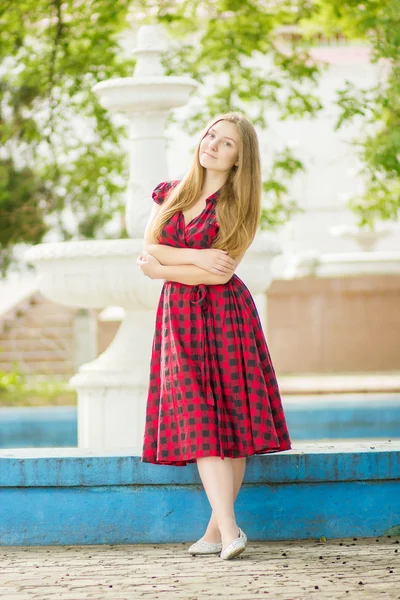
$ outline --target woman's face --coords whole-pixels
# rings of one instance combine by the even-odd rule
[[[200,143],[199,154],[199,162],[204,168],[221,172],[229,172],[234,165],[238,165],[239,137],[238,131],[236,125],[229,121],[222,120],[212,125]]]

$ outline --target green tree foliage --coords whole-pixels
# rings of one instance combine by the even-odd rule
[[[188,131],[198,131],[212,115],[230,110],[244,110],[261,129],[269,127],[264,115],[269,107],[282,118],[311,115],[322,107],[312,92],[319,72],[303,48],[293,42],[292,48],[283,50],[276,36],[276,28],[296,23],[310,15],[310,4],[304,0],[286,0],[268,5],[262,0],[35,0],[3,0],[0,6],[0,26],[3,31],[0,51],[0,126],[2,183],[0,190],[0,271],[5,272],[11,261],[13,246],[20,242],[39,243],[49,228],[56,228],[64,239],[105,236],[107,222],[122,208],[122,194],[127,178],[125,158],[120,145],[124,130],[115,126],[92,92],[94,83],[113,77],[132,75],[134,62],[123,56],[118,38],[127,25],[128,14],[133,15],[136,24],[158,21],[167,27],[174,41],[165,58],[166,74],[189,74],[201,84],[212,81],[211,93],[200,92],[199,102],[183,124]],[[289,197],[284,180],[303,168],[301,162],[293,156],[289,148],[281,148],[265,175],[264,188],[268,204],[262,220],[263,226],[271,228],[285,221],[298,207]],[[72,213],[77,224],[73,229],[66,216]]]
[[[84,2],[53,0],[3,0],[0,6],[0,25],[2,32],[2,43],[0,47],[0,138],[1,150],[0,223],[0,271],[4,274],[12,259],[13,246],[19,242],[39,243],[49,227],[58,229],[64,239],[104,236],[104,225],[122,208],[121,193],[125,186],[125,160],[120,148],[120,141],[123,131],[115,127],[91,90],[95,83],[110,77],[131,75],[134,62],[122,58],[118,37],[125,24],[130,0],[88,0]],[[65,215],[72,212],[77,225],[73,231],[66,223]]]
[[[18,242],[35,243],[41,239],[47,230],[44,217],[46,212],[45,190],[33,172],[28,166],[17,170],[11,158],[0,160],[0,207],[1,241],[0,261],[3,272],[9,267],[13,248]]]
[[[381,61],[387,72],[385,78],[376,85],[358,91],[350,81],[346,82],[346,87],[338,92],[338,104],[341,110],[336,126],[340,128],[347,122],[357,116],[362,116],[365,124],[364,133],[356,142],[363,166],[362,170],[366,183],[364,192],[350,200],[350,208],[357,214],[360,226],[366,226],[372,229],[377,220],[394,220],[398,218],[400,207],[400,5],[399,0],[334,0],[316,0],[315,5],[315,12],[312,17],[313,27],[322,26],[328,34],[339,29],[350,39],[363,40],[371,49],[371,59],[375,62]]]

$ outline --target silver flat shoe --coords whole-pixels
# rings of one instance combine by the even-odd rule
[[[240,554],[245,550],[247,543],[247,537],[245,533],[239,528],[239,537],[228,545],[221,551],[220,558],[224,560],[228,560],[234,558]]]
[[[243,537],[240,537],[235,540],[229,544],[221,551],[220,558],[224,560],[228,560],[236,557],[242,553],[246,549],[246,545],[245,541]]]
[[[193,544],[189,547],[188,552],[193,555],[199,554],[203,555],[212,554],[219,554],[222,549],[222,543],[212,543],[200,540]]]
[[[248,541],[246,534],[241,530],[243,529],[239,528],[240,537],[241,537],[244,539],[246,546]]]

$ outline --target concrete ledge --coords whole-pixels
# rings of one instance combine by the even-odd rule
[[[299,373],[292,375],[280,375],[278,376],[280,390],[283,395],[296,394],[294,395],[307,394],[305,395],[313,394],[317,395],[326,394],[363,394],[400,393],[400,372],[388,372],[333,373]]]
[[[132,456],[129,449],[119,449],[106,451],[101,449],[57,448],[34,449],[0,450],[0,487],[39,487],[46,486],[55,487],[121,485],[184,485],[201,484],[196,465],[190,464],[185,467],[179,467],[142,463],[139,456]],[[400,442],[366,442],[354,444],[346,442],[338,442],[334,444],[319,443],[297,444],[295,449],[271,455],[259,455],[248,458],[244,483],[259,484],[331,482],[340,481],[400,480]]]
[[[201,536],[210,514],[210,509],[194,463],[182,468],[141,463],[139,457],[130,455],[129,450],[113,450],[49,449],[0,450],[0,545],[114,544],[188,542]],[[252,540],[306,539],[311,538],[369,537],[395,531],[400,522],[400,442],[298,444],[293,450],[276,454],[249,457],[244,483],[236,505],[238,522]]]

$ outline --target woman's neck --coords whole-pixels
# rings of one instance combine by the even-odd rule
[[[226,181],[227,177],[227,173],[213,172],[206,172],[204,178],[201,195],[207,197],[208,197],[214,193],[222,187]]]

